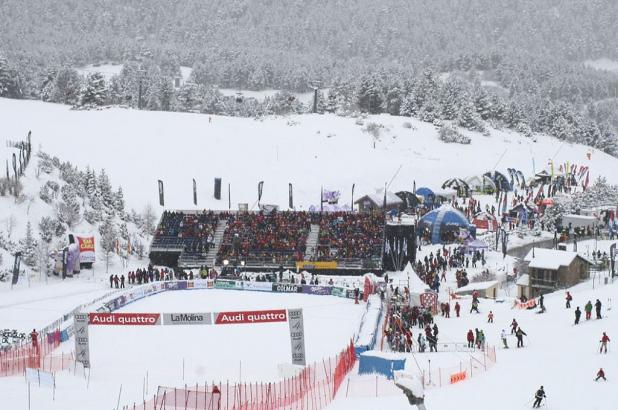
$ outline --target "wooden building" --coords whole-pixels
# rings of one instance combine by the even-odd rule
[[[524,260],[528,265],[529,284],[528,285],[529,289],[520,290],[527,293],[530,297],[536,297],[542,294],[573,286],[581,281],[590,278],[590,262],[575,252],[547,249],[534,248],[528,252]]]

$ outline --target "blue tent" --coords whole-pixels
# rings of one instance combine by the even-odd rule
[[[424,199],[424,205],[431,204],[435,201],[435,193],[429,188],[425,187],[421,187],[416,190],[415,194],[418,195],[422,196]]]
[[[431,236],[431,243],[434,244],[441,243],[442,233],[449,231],[459,230],[459,228],[463,228],[469,230],[474,234],[476,230],[471,228],[470,223],[463,213],[449,205],[443,205],[441,207],[427,213],[418,221],[418,229],[419,235],[422,235],[427,229]]]

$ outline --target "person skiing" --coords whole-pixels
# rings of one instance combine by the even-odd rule
[[[603,368],[600,368],[597,373],[597,377],[596,377],[595,381],[597,381],[601,378],[605,381],[607,381],[606,377],[605,379],[605,374]]]
[[[517,331],[518,325],[518,324],[516,320],[517,319],[513,319],[511,325],[511,334],[513,334]]]
[[[454,307],[456,314],[457,315],[455,316],[460,317],[460,311],[461,307],[458,302],[457,300]]]
[[[492,311],[490,311],[488,315],[488,321],[486,322],[490,323],[493,323],[494,315]]]
[[[579,322],[581,315],[581,311],[579,307],[580,306],[578,306],[575,311],[575,325],[579,324]]]
[[[586,314],[585,315],[586,320],[590,320],[591,316],[592,308],[593,307],[591,301],[588,301],[584,309]]]
[[[602,304],[599,299],[597,299],[594,306],[595,306],[596,315],[596,319],[602,319],[601,314],[601,310]]]
[[[473,331],[470,329],[467,333],[467,339],[468,345],[467,343],[468,348],[473,348],[474,344],[474,341],[475,337]]]
[[[610,343],[610,339],[607,335],[606,332],[603,332],[603,335],[600,341],[601,345],[600,349],[600,353],[605,352],[606,355],[607,353],[607,345],[609,341]]]
[[[539,408],[542,401],[546,397],[543,386],[541,386],[537,391],[535,394],[535,400],[532,407],[535,408]]]
[[[505,349],[508,349],[507,336],[506,331],[503,329],[502,328],[501,335],[501,339],[503,343]]]
[[[527,335],[521,328],[519,326],[515,334],[517,338],[517,347],[524,347],[523,340],[523,336],[526,335],[527,337]]]
[[[571,295],[569,291],[567,291],[566,294],[566,309],[571,308],[572,295]]]

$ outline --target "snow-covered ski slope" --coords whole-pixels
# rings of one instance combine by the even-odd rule
[[[148,378],[149,399],[159,386],[177,387],[215,382],[248,382],[275,381],[281,379],[277,365],[290,363],[291,349],[288,322],[276,323],[192,326],[89,326],[92,369],[88,388],[83,374],[75,376],[72,371],[58,372],[56,398],[52,402],[52,391],[48,388],[32,387],[32,409],[75,409],[85,407],[93,410],[115,408],[119,390],[122,384],[121,405],[142,401],[146,374]],[[336,356],[354,336],[364,312],[364,304],[356,305],[352,299],[324,296],[210,289],[173,291],[155,295],[128,305],[118,311],[123,313],[136,312],[157,313],[241,311],[298,308],[303,308],[308,363]],[[0,392],[6,409],[11,410],[27,407],[28,396],[23,377],[2,377],[0,381]],[[36,321],[37,311],[21,313],[22,320]],[[62,345],[60,351],[68,353],[75,348],[72,340]],[[49,300],[46,306],[52,310],[55,304]]]
[[[269,117],[261,120],[182,113],[151,112],[114,108],[97,111],[73,111],[67,106],[31,101],[0,99],[0,139],[21,139],[32,129],[34,146],[84,168],[106,169],[114,186],[122,185],[128,208],[142,209],[146,203],[157,204],[157,179],[164,180],[166,207],[192,209],[192,177],[198,183],[198,208],[228,209],[228,182],[231,186],[232,209],[237,209],[237,203],[248,203],[250,208],[257,200],[257,183],[264,180],[263,203],[277,204],[287,210],[289,182],[294,184],[294,203],[297,209],[307,209],[312,205],[319,206],[320,188],[341,191],[342,204],[350,204],[352,184],[356,184],[354,199],[381,188],[392,180],[389,190],[411,190],[413,183],[438,189],[444,180],[453,176],[464,177],[495,169],[503,171],[510,167],[522,170],[526,177],[547,167],[549,158],[557,164],[567,162],[590,166],[592,179],[602,173],[613,183],[618,182],[618,160],[588,147],[568,144],[546,136],[537,136],[537,143],[513,132],[492,130],[489,138],[477,133],[466,132],[472,139],[471,145],[445,144],[439,140],[436,126],[413,119],[383,115],[366,118],[363,123],[374,122],[384,125],[374,149],[374,138],[352,119],[328,115],[302,115],[287,117]],[[223,178],[222,199],[218,201],[213,198],[213,182],[215,177]],[[0,159],[7,157],[4,141],[0,141]],[[411,123],[413,128],[404,128],[405,121]]]

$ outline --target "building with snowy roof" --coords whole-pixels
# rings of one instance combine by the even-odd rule
[[[559,289],[570,287],[590,277],[590,262],[575,252],[534,248],[529,251],[524,260],[527,264],[529,279],[528,289],[521,291],[527,291],[530,296],[533,297]]]

